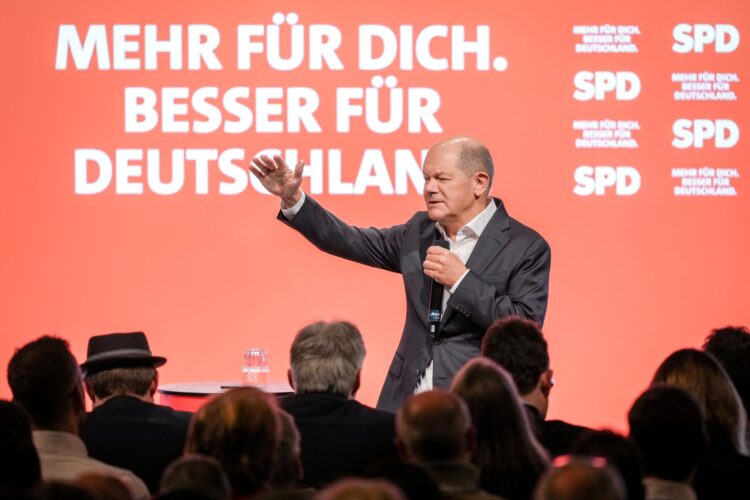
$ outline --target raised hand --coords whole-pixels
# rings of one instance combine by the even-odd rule
[[[288,207],[292,206],[300,199],[301,195],[300,187],[302,180],[302,175],[304,164],[302,160],[298,161],[293,172],[288,166],[284,160],[279,155],[275,155],[271,158],[265,155],[261,155],[252,159],[249,169],[261,182],[266,189],[271,193],[281,198],[284,205]]]

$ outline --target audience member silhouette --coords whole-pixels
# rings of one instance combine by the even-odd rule
[[[425,467],[414,462],[410,462],[400,458],[389,458],[378,462],[371,467],[366,473],[366,477],[386,480],[397,486],[409,500],[441,500],[441,496],[435,480]]]
[[[363,473],[370,464],[382,458],[396,455],[394,440],[394,414],[365,406],[353,399],[360,384],[361,369],[366,352],[360,332],[351,323],[338,321],[329,323],[319,322],[307,326],[298,333],[291,346],[289,380],[296,394],[279,399],[279,405],[294,418],[301,437],[301,453],[304,472],[304,484],[318,488],[338,478]]]
[[[113,476],[96,473],[85,473],[77,478],[72,484],[83,489],[93,496],[97,500],[131,500],[132,497],[126,485],[121,481]]]
[[[444,499],[484,499],[501,498],[483,490],[480,485],[480,469],[470,462],[476,447],[476,435],[466,403],[457,395],[435,390],[418,394],[409,398],[398,412],[396,418],[397,442],[404,457],[424,465],[433,475]]]
[[[719,363],[709,354],[693,349],[681,349],[670,355],[657,369],[652,382],[652,386],[671,385],[679,387],[690,393],[698,402],[706,418],[706,424],[709,441],[708,453],[699,465],[695,475],[694,488],[701,499],[717,498],[728,499],[750,498],[750,458],[746,456],[745,429],[746,415],[737,393],[729,377]]]
[[[246,387],[231,390],[209,401],[195,413],[189,430],[185,452],[209,456],[217,459],[221,464],[230,481],[234,498],[248,498],[268,490],[279,438],[280,426],[273,401],[268,395],[253,387]]]
[[[670,499],[677,500],[695,500],[695,493],[691,486],[693,476],[698,464],[705,455],[707,444],[704,417],[697,401],[688,393],[682,389],[672,386],[657,386],[643,393],[634,403],[628,414],[631,437],[640,449],[644,461],[645,477],[643,481],[646,500]]]
[[[231,496],[231,487],[228,479],[220,463],[214,458],[202,455],[188,454],[181,457],[172,462],[165,470],[160,482],[158,499],[163,500],[171,499],[175,500],[191,498],[209,500],[229,500]]]
[[[0,498],[11,498],[34,494],[41,485],[41,472],[38,454],[33,444],[31,422],[26,412],[18,405],[11,402],[0,400]]]
[[[553,457],[570,452],[572,445],[579,436],[588,429],[559,420],[546,420],[550,395],[554,385],[553,372],[550,366],[547,342],[537,324],[532,321],[513,317],[507,317],[493,323],[488,329],[482,341],[482,355],[496,362],[511,374],[524,404],[533,431],[539,441]]]
[[[744,327],[736,327],[728,326],[723,328],[713,330],[706,339],[703,347],[705,351],[711,354],[719,361],[726,371],[733,383],[743,404],[746,414],[750,411],[750,332]],[[750,425],[746,425],[746,442],[750,447]]]
[[[44,336],[25,345],[14,354],[8,365],[8,381],[15,401],[27,411],[34,425],[33,440],[39,456],[43,480],[73,481],[84,473],[93,472],[111,475],[124,482],[135,498],[148,497],[148,490],[145,484],[131,471],[106,464],[88,456],[85,444],[78,436],[80,424],[85,414],[84,394],[78,365],[65,340],[48,336]]]
[[[473,454],[472,461],[481,471],[480,484],[485,490],[512,500],[530,498],[539,478],[549,466],[547,453],[537,441],[530,428],[515,386],[509,374],[491,359],[479,357],[472,360],[459,371],[452,384],[451,391],[466,402],[477,434],[477,447]]]
[[[623,500],[627,499],[624,485],[617,471],[606,463],[605,459],[601,458],[589,459],[585,457],[579,457],[561,456],[554,460],[555,467],[551,469],[540,479],[534,494],[534,500]]]
[[[405,498],[400,490],[394,485],[388,482],[379,480],[351,478],[347,478],[335,482],[318,493],[315,498],[318,500],[405,500]]]
[[[303,476],[303,471],[301,455],[301,438],[295,423],[293,417],[280,408],[276,409],[281,430],[279,443],[274,461],[275,465],[271,480],[271,487],[274,489],[296,489],[301,481]]]
[[[191,414],[154,404],[154,395],[158,386],[159,377],[156,368],[164,364],[167,359],[152,355],[146,336],[141,332],[98,335],[89,339],[87,359],[81,366],[86,391],[93,403],[93,411],[88,414],[81,429],[81,436],[91,456],[110,464],[132,470],[146,483],[151,492],[156,492],[162,473],[166,466],[182,454]]]
[[[618,433],[608,430],[592,430],[583,433],[576,441],[572,447],[571,454],[575,456],[602,457],[606,459],[609,464],[617,469],[625,484],[628,500],[642,500],[644,496],[644,489],[642,483],[644,473],[643,464],[639,449],[632,440]]]

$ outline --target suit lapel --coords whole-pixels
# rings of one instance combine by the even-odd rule
[[[510,219],[501,200],[493,198],[497,206],[497,210],[486,226],[468,260],[467,267],[477,274],[482,274],[502,249],[509,240],[507,230],[510,226]]]
[[[481,275],[500,252],[509,240],[507,230],[510,226],[510,218],[501,200],[494,198],[492,200],[496,203],[497,209],[479,238],[466,264],[467,267],[474,273]],[[448,304],[441,319],[441,330],[456,311]]]

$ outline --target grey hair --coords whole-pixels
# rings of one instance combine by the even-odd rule
[[[482,144],[477,141],[471,140],[464,142],[458,155],[458,162],[461,168],[465,170],[467,174],[472,175],[479,171],[486,172],[489,178],[487,193],[491,190],[494,174],[494,165],[492,157],[488,149]]]
[[[366,352],[361,334],[353,324],[343,321],[335,322],[317,322],[304,327],[296,336],[291,346],[290,363],[293,382],[297,393],[324,392],[347,396],[351,396],[354,391],[357,373],[361,369]]]

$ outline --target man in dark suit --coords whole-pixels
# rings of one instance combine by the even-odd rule
[[[293,417],[300,434],[303,481],[306,485],[319,488],[341,477],[361,474],[376,460],[396,456],[394,414],[367,407],[353,399],[360,384],[360,374],[365,355],[365,347],[359,331],[352,323],[338,321],[329,323],[318,322],[307,326],[298,333],[291,346],[289,381],[296,393],[280,399],[278,404]]]
[[[87,417],[81,430],[81,437],[85,443],[90,455],[104,462],[131,470],[145,482],[152,493],[157,492],[161,475],[166,466],[182,454],[191,414],[155,404],[153,398],[158,385],[158,373],[156,368],[166,363],[165,358],[152,355],[145,334],[141,332],[117,333],[95,336],[89,340],[87,359],[81,366],[86,391],[93,403],[93,410]]]
[[[505,368],[512,376],[526,409],[532,429],[540,442],[549,452],[552,457],[570,453],[574,443],[588,428],[571,424],[560,420],[546,420],[549,403],[549,399],[553,386],[553,371],[550,367],[550,363],[547,344],[539,327],[532,321],[511,316],[497,321],[490,326],[482,341],[482,355],[491,359]]]
[[[251,169],[268,191],[280,197],[282,204],[281,220],[297,230],[320,249],[341,257],[402,274],[407,295],[407,313],[402,337],[393,359],[378,402],[378,408],[395,411],[410,394],[438,387],[448,387],[454,375],[467,360],[479,354],[479,346],[485,330],[495,319],[509,315],[519,315],[542,323],[546,312],[550,263],[550,247],[539,234],[510,217],[501,200],[489,197],[494,168],[490,152],[475,139],[456,137],[438,143],[429,150],[423,165],[426,212],[419,212],[404,224],[385,229],[359,228],[345,224],[300,190],[304,163],[298,162],[293,172],[279,156],[254,158]],[[439,325],[433,333],[428,318],[429,296],[433,280],[445,287]],[[450,251],[435,244],[440,239],[448,241]]]

